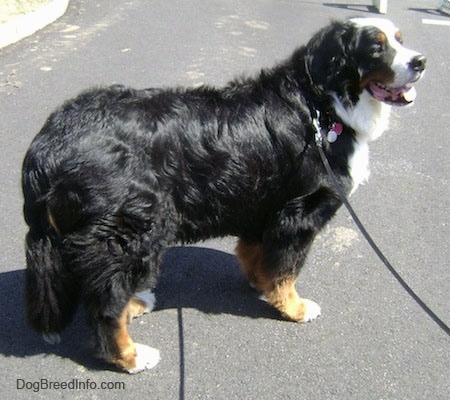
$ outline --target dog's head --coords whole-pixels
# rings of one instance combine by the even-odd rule
[[[315,35],[307,45],[307,54],[305,59],[306,71],[310,78],[311,82],[317,91],[330,95],[337,96],[344,105],[351,105],[357,102],[361,93],[366,90],[375,100],[393,105],[401,105],[410,104],[414,101],[416,94],[413,84],[421,78],[425,70],[426,60],[424,56],[417,52],[404,47],[401,34],[390,20],[376,18],[355,18],[343,23],[339,22],[333,23]]]

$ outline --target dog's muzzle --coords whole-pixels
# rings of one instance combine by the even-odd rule
[[[386,85],[378,81],[370,81],[366,88],[369,92],[376,100],[392,105],[407,105],[413,103],[417,95],[416,89],[414,88],[413,84],[419,80],[420,80],[423,75],[426,65],[426,59],[422,54],[417,54],[411,58],[407,66],[411,73],[411,77],[408,82],[401,86],[395,87],[388,85]]]

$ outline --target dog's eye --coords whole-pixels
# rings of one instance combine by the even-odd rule
[[[387,38],[385,33],[380,31],[374,35],[372,43],[373,43],[371,47],[370,48],[370,53],[372,58],[380,58],[385,48],[387,42]]]
[[[395,39],[401,44],[403,44],[403,40],[402,33],[399,31],[398,30],[395,34]]]
[[[370,54],[372,58],[379,58],[384,50],[384,44],[382,41],[371,46],[371,50]]]

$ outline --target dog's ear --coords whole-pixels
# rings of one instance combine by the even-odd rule
[[[316,88],[325,93],[334,92],[340,96],[347,97],[347,90],[343,90],[344,87],[353,86],[358,87],[359,76],[358,69],[356,64],[351,56],[352,50],[355,45],[356,28],[354,24],[350,22],[335,22],[317,33],[309,42],[306,47],[305,65],[312,84]]]

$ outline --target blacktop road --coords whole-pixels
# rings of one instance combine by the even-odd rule
[[[390,275],[356,229],[344,208],[317,239],[298,284],[300,293],[322,305],[322,317],[313,323],[297,324],[282,321],[245,283],[233,254],[234,238],[224,238],[190,247],[171,249],[166,256],[157,293],[157,310],[130,325],[134,340],[160,349],[162,360],[155,369],[131,376],[104,369],[90,357],[89,334],[81,313],[62,336],[62,344],[53,347],[45,344],[24,322],[22,292],[24,272],[23,238],[26,230],[21,213],[20,168],[25,151],[51,111],[67,98],[92,85],[120,83],[137,87],[176,85],[222,84],[239,73],[252,73],[283,58],[333,17],[376,16],[368,1],[331,1],[153,0],[72,0],[64,17],[32,36],[0,50],[0,317],[1,399],[59,398],[82,399],[308,399],[447,400],[450,396],[450,341],[448,336],[425,314]],[[417,87],[418,97],[415,106],[394,111],[390,131],[371,146],[371,179],[350,198],[361,219],[392,263],[421,298],[446,322],[450,324],[449,223],[449,174],[450,18],[435,12],[436,0],[390,1],[387,16],[401,27],[407,44],[428,56],[428,71]]]

